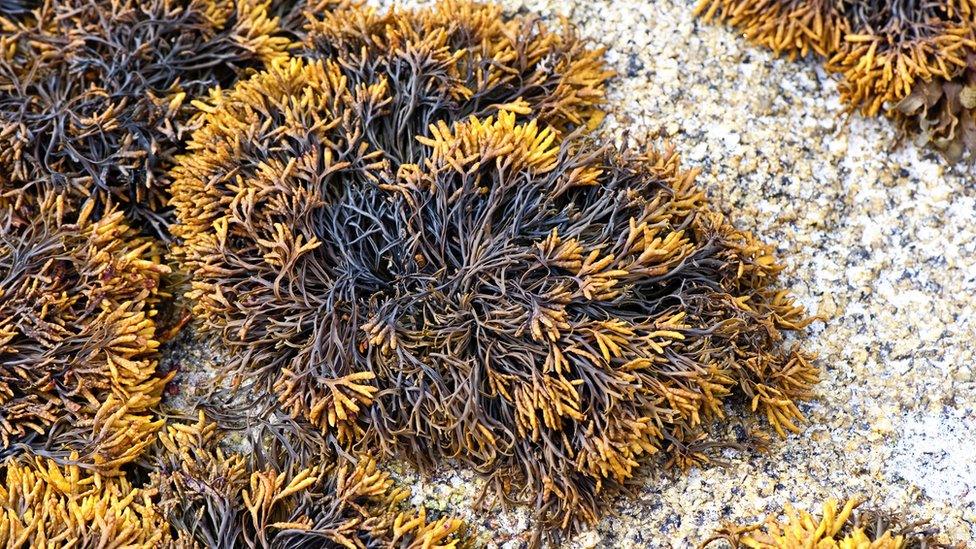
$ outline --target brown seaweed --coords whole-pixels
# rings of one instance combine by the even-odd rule
[[[831,499],[824,502],[822,515],[818,517],[806,511],[799,511],[788,504],[785,509],[785,521],[771,515],[763,523],[743,526],[731,524],[720,529],[714,536],[703,543],[702,547],[714,546],[718,542],[724,542],[733,548],[768,549],[792,549],[800,547],[835,548],[839,549],[858,547],[874,549],[924,549],[928,548],[963,549],[965,544],[945,544],[936,528],[928,527],[926,521],[910,522],[900,515],[874,509],[860,510],[863,500],[851,498],[839,509],[837,501]]]
[[[966,157],[976,158],[976,12],[976,4],[971,0],[944,0],[925,2],[890,0],[876,2],[860,0],[700,0],[694,11],[706,20],[722,20],[740,29],[749,40],[770,47],[776,54],[803,55],[813,52],[822,59],[827,69],[842,76],[839,87],[843,101],[853,110],[870,116],[882,112],[894,119],[903,130],[934,146],[953,162]]]
[[[159,263],[159,249],[127,224],[120,211],[110,207],[99,220],[92,219],[93,201],[86,201],[78,212],[70,209],[61,196],[48,196],[33,207],[27,220],[9,206],[0,211],[0,441],[4,447],[0,458],[27,451],[61,459],[74,452],[81,455],[74,462],[108,472],[134,459],[152,440],[161,423],[154,420],[149,410],[158,403],[166,380],[156,374],[155,310],[160,296],[159,281],[169,269]]]
[[[213,100],[174,172],[176,256],[192,278],[189,296],[203,332],[219,334],[230,358],[223,370],[242,392],[272,394],[293,415],[322,429],[335,448],[375,448],[423,463],[456,456],[490,476],[505,496],[534,505],[541,529],[573,531],[596,519],[606,497],[624,489],[639,467],[655,454],[687,467],[709,460],[708,423],[725,416],[725,399],[740,395],[780,433],[796,429],[802,416],[794,401],[809,397],[818,372],[802,352],[779,348],[780,331],[801,329],[810,320],[774,282],[780,269],[767,247],[711,210],[674,153],[616,151],[571,129],[575,119],[524,100],[521,89],[505,83],[481,103],[465,104],[466,89],[420,81],[427,72],[450,84],[452,71],[412,68],[404,62],[351,62],[339,53],[335,59],[281,62]],[[533,100],[539,105],[560,104],[560,85]],[[556,128],[535,119],[535,107],[548,113]],[[421,129],[413,116],[440,121]],[[417,52],[405,46],[387,57]],[[419,132],[407,140],[398,130]]]
[[[0,192],[6,195],[25,196],[51,190],[65,193],[77,202],[93,197],[98,215],[110,199],[123,208],[128,217],[159,235],[166,235],[168,170],[182,141],[194,125],[191,101],[206,94],[211,87],[231,85],[238,76],[283,53],[290,41],[278,35],[278,20],[267,16],[268,3],[261,0],[97,0],[47,0],[24,19],[0,19],[0,168]]]
[[[197,423],[172,423],[160,437],[160,443],[155,450],[151,484],[161,513],[173,528],[176,547],[251,548],[286,547],[290,548],[337,547],[356,549],[371,547],[398,547],[406,549],[449,549],[467,545],[463,522],[449,517],[428,519],[426,508],[411,508],[404,503],[410,492],[395,487],[389,475],[379,470],[372,458],[363,456],[354,464],[283,467],[277,459],[264,460],[257,454],[228,453],[220,448],[221,432],[201,414]]]

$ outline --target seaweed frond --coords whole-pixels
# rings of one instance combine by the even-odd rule
[[[372,458],[363,455],[356,464],[281,469],[239,453],[225,453],[219,446],[221,434],[201,413],[196,424],[172,424],[161,434],[152,481],[162,513],[172,526],[180,543],[211,547],[342,547],[353,549],[372,547],[399,547],[413,549],[449,549],[466,545],[463,522],[447,517],[429,520],[425,508],[412,508],[403,503],[410,493],[396,487],[387,473],[380,471]]]
[[[777,54],[787,53],[791,58],[813,52],[823,60],[826,69],[841,75],[839,87],[842,99],[850,108],[870,116],[881,112],[894,119],[902,129],[938,149],[952,162],[970,155],[976,161],[976,3],[972,0],[941,0],[921,3],[903,0],[868,2],[849,0],[700,0],[694,11],[706,21],[717,19],[738,27],[750,41],[769,47]]]
[[[877,114],[888,104],[895,104],[909,95],[914,87],[925,82],[951,80],[965,69],[967,52],[976,52],[976,3],[971,0],[948,0],[921,3],[902,0],[889,0],[881,2],[843,2],[845,19],[847,23],[846,36],[840,47],[827,61],[826,68],[843,74],[840,90],[843,100],[867,115]]]
[[[739,29],[747,39],[756,44],[767,47],[779,55],[786,54],[791,59],[813,53],[823,57],[828,57],[838,50],[845,33],[845,22],[839,9],[839,1],[833,0],[699,0],[693,12],[707,22],[714,20],[725,22]]]
[[[278,20],[268,17],[266,0],[56,0],[47,0],[28,17],[0,21],[0,192],[10,195],[36,195],[50,189],[66,193],[79,203],[92,196],[99,212],[109,200],[119,204],[130,218],[160,235],[166,235],[168,171],[182,141],[194,126],[191,101],[206,94],[211,87],[231,85],[238,76],[284,54],[291,41],[278,35]]]
[[[805,511],[799,511],[788,504],[785,508],[785,520],[775,516],[768,517],[764,523],[746,526],[728,525],[722,528],[701,546],[706,547],[722,541],[733,548],[768,549],[792,549],[800,547],[837,548],[903,549],[950,548],[963,549],[965,544],[951,545],[943,543],[937,529],[926,526],[926,522],[907,522],[900,516],[876,510],[859,510],[862,500],[852,497],[841,507],[836,500],[830,499],[825,502],[820,517]]]
[[[161,423],[153,420],[149,410],[158,403],[166,378],[156,375],[155,317],[161,276],[170,270],[159,262],[159,249],[127,224],[122,213],[110,207],[100,219],[92,219],[93,201],[85,202],[80,211],[72,211],[61,196],[46,196],[25,219],[10,206],[0,213],[0,440],[5,448],[3,456],[27,450],[61,458],[73,450],[81,454],[80,461],[106,472],[134,459],[152,441]]]
[[[135,549],[156,549],[171,541],[168,527],[151,500],[152,492],[132,486],[124,476],[105,476],[72,465],[61,465],[46,458],[36,458],[26,463],[13,462],[5,465],[0,470],[0,547],[125,547]]]
[[[382,13],[368,6],[352,5],[327,11],[310,21],[302,50],[306,57],[335,60],[353,86],[386,80],[391,90],[391,121],[384,132],[375,137],[387,140],[383,148],[394,162],[411,162],[408,153],[413,147],[413,136],[425,133],[429,124],[442,120],[461,120],[470,115],[487,116],[503,106],[536,116],[559,130],[583,126],[595,126],[602,118],[601,107],[605,99],[605,82],[614,74],[603,64],[603,50],[594,48],[578,36],[572,26],[564,22],[558,31],[550,30],[535,16],[506,17],[499,6],[462,0],[444,0],[421,10],[392,9]]]
[[[966,56],[966,68],[950,80],[937,79],[915,85],[910,94],[897,104],[889,113],[906,133],[917,136],[921,141],[931,144],[952,161],[959,161],[969,154],[976,161],[976,115],[976,50]]]
[[[39,2],[35,0],[0,0],[0,18],[7,17],[9,18],[22,17],[29,13],[32,9],[36,8]]]

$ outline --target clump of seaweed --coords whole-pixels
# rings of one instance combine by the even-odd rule
[[[844,100],[868,115],[877,114],[885,104],[895,104],[909,95],[916,83],[951,80],[965,69],[967,52],[976,52],[976,3],[971,0],[946,0],[934,2],[918,2],[903,0],[888,0],[884,2],[847,1],[841,3],[846,24],[844,40],[827,62],[827,69],[843,74],[840,90]]]
[[[715,19],[726,22],[739,29],[747,39],[756,44],[770,48],[778,55],[786,54],[791,59],[813,53],[826,58],[839,50],[845,32],[845,22],[839,9],[840,0],[764,0],[754,1],[732,0],[700,0],[693,12],[707,22]]]
[[[425,133],[431,121],[494,113],[500,108],[547,113],[547,119],[563,129],[597,120],[606,78],[599,51],[591,50],[570,30],[554,35],[533,18],[504,19],[497,7],[450,1],[425,10],[380,13],[358,5],[334,6],[309,23],[303,55],[314,60],[275,63],[264,73],[212,98],[204,124],[174,172],[173,200],[180,222],[172,231],[182,241],[173,252],[186,272],[195,274],[189,296],[205,331],[221,333],[232,351],[227,370],[275,385],[286,407],[334,433],[338,441],[357,441],[361,431],[354,418],[373,401],[369,373],[349,369],[358,362],[359,299],[377,290],[384,277],[384,250],[398,240],[388,198],[375,185],[401,163],[416,162],[424,150],[414,136]],[[300,285],[288,273],[300,256],[310,252],[322,258]],[[268,259],[264,265],[227,264],[222,251],[229,236],[232,244],[249,248],[227,253]],[[230,217],[218,204],[240,190],[245,209]],[[278,325],[257,321],[269,315],[292,319]],[[299,249],[273,249],[298,236]],[[239,279],[233,293],[222,281]],[[315,208],[338,201],[337,206],[324,208],[324,219]],[[237,187],[237,177],[258,187]],[[251,208],[260,193],[263,207]],[[233,235],[241,231],[249,235],[242,240]]]
[[[450,455],[490,475],[503,495],[535,505],[540,527],[572,531],[595,520],[605,497],[623,490],[640,465],[657,452],[676,465],[689,466],[708,460],[708,420],[724,417],[724,400],[741,395],[780,432],[794,430],[802,416],[794,401],[808,397],[819,374],[801,351],[777,349],[782,330],[802,329],[809,319],[774,282],[780,269],[767,247],[708,208],[691,172],[680,171],[677,154],[617,152],[577,133],[566,135],[536,122],[497,106],[493,115],[431,125],[408,149],[392,150],[391,124],[410,115],[393,109],[389,79],[352,87],[337,62],[292,60],[241,83],[215,103],[174,173],[176,255],[193,278],[190,296],[203,331],[220,334],[231,358],[224,371],[249,393],[272,393],[291,413],[321,428],[337,446],[375,447],[425,464]]]
[[[149,410],[159,402],[166,379],[156,375],[155,307],[159,297],[159,278],[170,270],[159,262],[159,249],[127,224],[122,213],[110,206],[99,220],[93,219],[93,201],[86,201],[78,212],[70,209],[62,196],[48,195],[35,205],[26,219],[10,206],[0,211],[0,441],[5,449],[0,454],[3,458],[26,450],[46,456],[62,458],[73,452],[80,454],[78,461],[106,472],[134,459],[153,439],[162,422],[154,421]]]
[[[124,547],[136,549],[155,549],[171,542],[167,525],[150,499],[153,492],[133,487],[124,476],[103,476],[74,465],[62,465],[52,460],[38,457],[27,463],[11,462],[0,468],[0,547]]]
[[[959,160],[969,152],[976,151],[976,49],[965,57],[966,68],[955,77],[947,80],[935,79],[915,85],[910,94],[898,103],[890,113],[902,129],[911,134],[920,136],[922,141],[933,145],[951,160]]]
[[[730,525],[724,527],[701,546],[705,547],[723,541],[733,548],[768,549],[791,549],[799,547],[836,548],[907,549],[942,548],[964,548],[965,544],[952,545],[943,543],[937,529],[926,526],[927,522],[908,522],[901,516],[877,510],[859,510],[862,500],[851,497],[840,509],[836,500],[832,499],[825,501],[821,517],[817,517],[806,511],[798,511],[788,504],[785,509],[785,521],[775,516],[768,517],[764,523],[746,526]]]
[[[160,510],[172,527],[179,546],[222,547],[342,547],[353,549],[372,547],[398,547],[408,549],[448,549],[467,545],[463,522],[453,518],[428,519],[425,508],[411,508],[403,504],[410,492],[395,488],[389,475],[379,470],[372,458],[363,456],[356,464],[320,465],[308,467],[282,466],[283,460],[260,452],[251,454],[251,459],[239,453],[226,454],[219,446],[221,435],[214,424],[207,421],[201,412],[196,424],[171,424],[160,436],[151,477]]]
[[[459,0],[445,0],[421,10],[393,10],[383,13],[367,6],[349,5],[323,11],[309,22],[302,49],[303,57],[335,61],[352,87],[386,82],[390,90],[389,119],[375,126],[372,139],[394,163],[410,162],[416,144],[412,137],[425,133],[430,124],[444,120],[461,120],[469,116],[488,116],[503,106],[536,116],[561,131],[574,127],[597,125],[602,118],[605,82],[613,73],[604,66],[601,49],[592,49],[565,23],[559,33],[548,28],[535,16],[505,17],[499,6]]]
[[[53,189],[80,200],[94,198],[98,212],[111,200],[121,205],[128,217],[165,236],[167,192],[167,172],[183,138],[194,128],[192,101],[214,86],[228,86],[239,76],[284,53],[291,41],[278,35],[278,20],[268,16],[269,3],[264,0],[47,0],[25,17],[0,19],[0,193],[21,197]]]
[[[976,151],[976,4],[971,0],[942,0],[930,2],[911,2],[904,0],[869,2],[853,0],[767,0],[760,2],[737,0],[701,0],[694,10],[706,20],[717,18],[736,26],[752,41],[769,47],[777,54],[787,53],[792,57],[814,52],[824,60],[827,69],[841,75],[840,93],[850,108],[871,116],[883,111],[895,120],[902,129],[920,136],[954,161]]]

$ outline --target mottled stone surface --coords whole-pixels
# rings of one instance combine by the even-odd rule
[[[802,434],[775,441],[766,455],[728,454],[729,466],[647,478],[637,498],[620,500],[597,528],[568,542],[566,547],[692,547],[726,520],[747,521],[781,508],[786,501],[808,508],[831,496],[861,495],[886,508],[932,519],[955,540],[976,540],[976,361],[976,175],[960,167],[947,167],[935,154],[899,140],[894,128],[883,119],[847,118],[838,100],[835,82],[812,61],[790,62],[746,43],[729,27],[705,25],[693,19],[690,3],[679,0],[603,1],[508,0],[507,10],[535,10],[547,17],[566,16],[587,36],[608,48],[607,60],[620,75],[611,86],[607,130],[618,136],[626,129],[632,137],[662,135],[682,150],[686,165],[703,170],[699,180],[713,202],[743,228],[751,229],[776,245],[786,267],[784,281],[811,311],[826,316],[800,339],[805,348],[817,354],[824,373],[818,400],[803,407],[809,421]],[[430,479],[392,463],[400,478],[413,487],[416,501],[464,515],[494,547],[521,547],[532,528],[526,510],[475,512],[471,507],[482,486],[473,473],[448,467]],[[177,351],[190,362],[212,360],[212,349]]]

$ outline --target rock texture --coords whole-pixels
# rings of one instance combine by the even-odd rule
[[[568,17],[587,36],[608,48],[607,61],[620,74],[611,85],[607,132],[672,140],[684,154],[685,164],[703,169],[699,182],[736,224],[776,243],[794,293],[808,308],[826,319],[808,330],[803,346],[817,355],[824,373],[818,399],[803,408],[810,421],[802,434],[774,441],[766,454],[727,454],[728,466],[649,476],[634,499],[622,499],[595,529],[567,542],[565,547],[692,547],[725,521],[757,519],[789,502],[814,509],[824,498],[861,494],[881,506],[931,520],[955,540],[976,540],[976,359],[976,180],[972,168],[947,166],[936,154],[901,139],[886,120],[844,115],[834,80],[811,61],[790,62],[747,44],[731,28],[702,24],[691,15],[692,2],[680,0],[606,1],[504,0],[507,10],[533,10],[548,18]],[[431,478],[392,463],[400,479],[410,484],[418,501],[461,514],[473,524],[489,547],[521,548],[532,528],[524,509],[478,511],[471,507],[483,487],[472,472],[445,467]],[[185,348],[184,336],[172,345],[167,364],[179,365],[189,379],[182,390],[202,389],[199,368],[214,358],[211,349]]]

